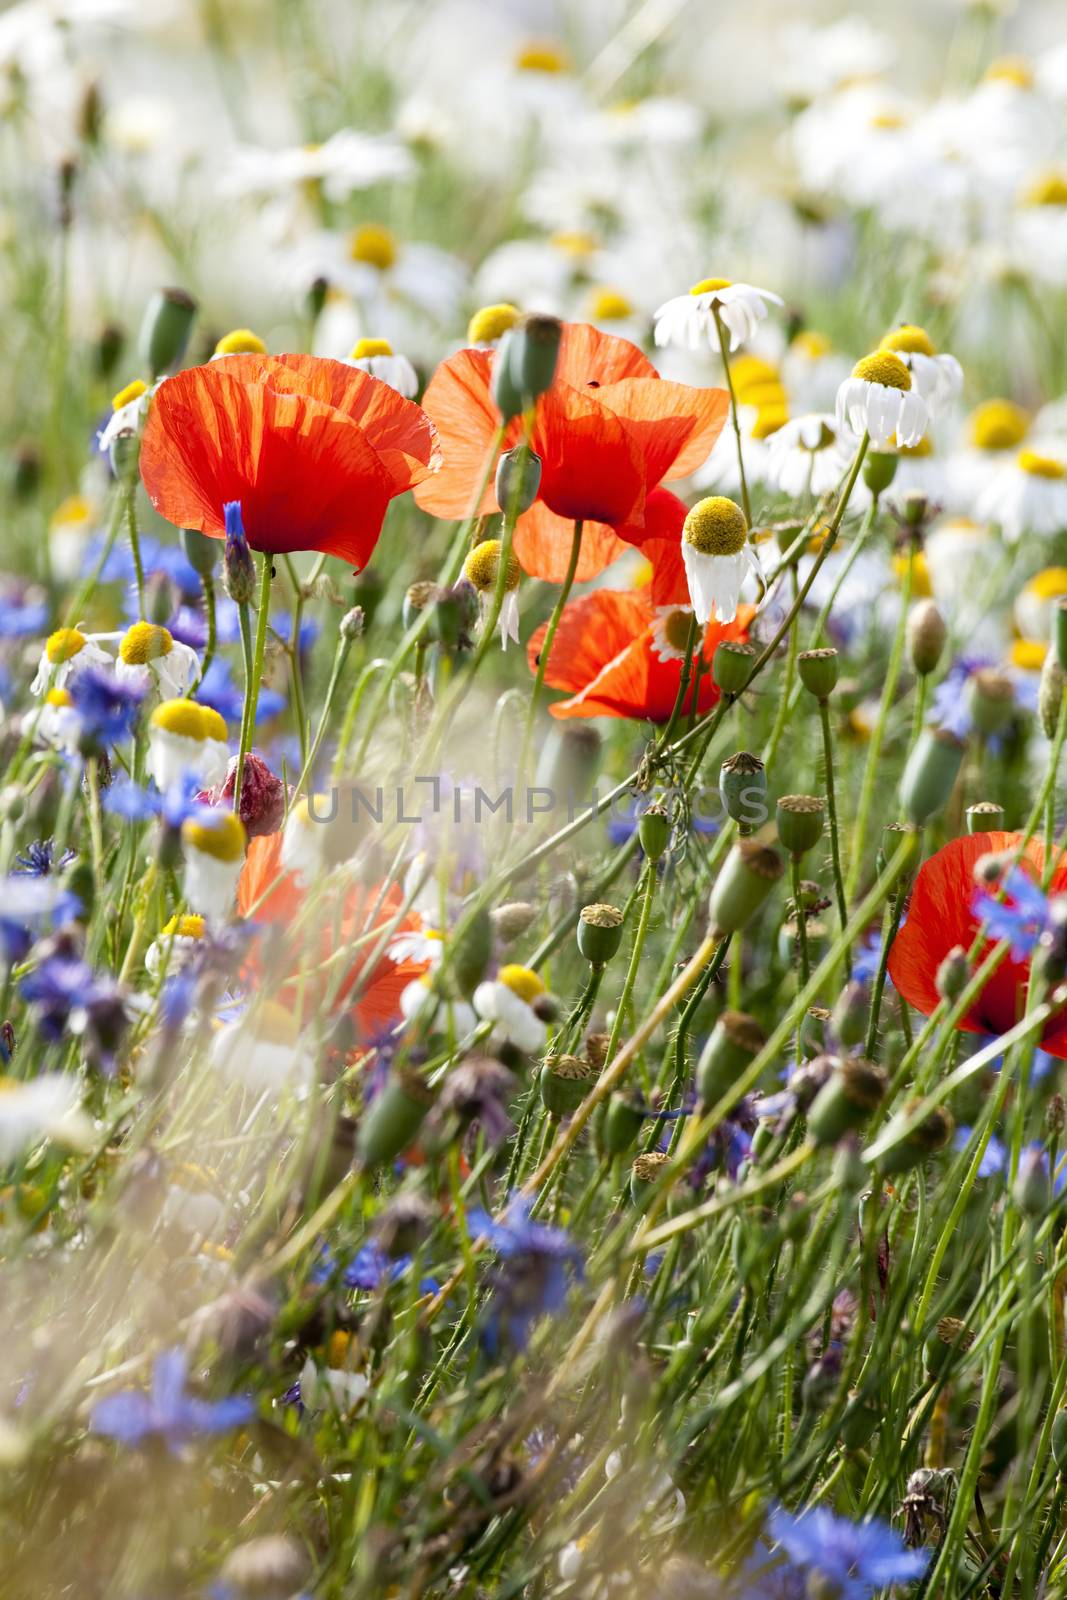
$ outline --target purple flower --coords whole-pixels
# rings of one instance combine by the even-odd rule
[[[54,859],[54,841],[50,839],[33,841],[24,851],[16,855],[13,871],[15,875],[37,877],[48,877],[54,870],[63,868],[75,859],[75,852],[70,849],[65,849],[57,863]]]
[[[968,680],[975,672],[995,666],[996,662],[991,657],[962,655],[954,660],[944,678],[935,691],[931,708],[930,722],[951,734],[964,741],[973,731],[974,723],[967,705],[966,688]]]
[[[981,890],[974,897],[974,913],[987,924],[988,935],[993,941],[1009,940],[1012,961],[1024,962],[1031,956],[1049,923],[1049,899],[1021,867],[1013,865],[1005,875],[1002,884],[1005,899],[999,900]]]
[[[256,1407],[250,1399],[236,1396],[216,1401],[207,1401],[189,1395],[186,1389],[188,1362],[184,1352],[176,1348],[160,1354],[155,1360],[150,1392],[130,1388],[106,1397],[93,1408],[90,1425],[92,1431],[103,1434],[129,1446],[139,1446],[153,1439],[161,1440],[173,1452],[179,1451],[186,1441],[197,1435],[228,1432],[256,1417]]]
[[[197,797],[199,785],[187,775],[162,796],[155,787],[143,788],[128,778],[119,778],[103,795],[104,809],[128,821],[143,821],[159,815],[168,829],[178,831],[186,820],[203,820],[212,811],[210,807],[198,801]]]
[[[497,1349],[502,1331],[513,1348],[523,1349],[538,1318],[561,1310],[569,1290],[571,1271],[581,1275],[581,1253],[563,1230],[530,1220],[531,1200],[516,1193],[499,1221],[480,1209],[469,1212],[468,1221],[472,1234],[487,1236],[501,1262],[491,1281],[492,1295],[490,1317],[486,1327],[486,1342],[491,1351]]]
[[[873,1519],[857,1524],[818,1505],[796,1516],[777,1506],[769,1518],[769,1532],[797,1567],[813,1570],[835,1585],[839,1600],[862,1600],[889,1585],[909,1582],[922,1576],[929,1562],[929,1551],[907,1549],[902,1538],[891,1526]]]
[[[82,747],[101,750],[117,744],[130,736],[143,695],[142,691],[96,668],[89,668],[73,677],[70,684],[71,700],[80,720]]]

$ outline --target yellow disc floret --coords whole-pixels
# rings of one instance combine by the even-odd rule
[[[483,307],[474,313],[469,322],[467,332],[467,338],[469,345],[494,343],[519,320],[521,313],[517,307],[509,303],[500,303]]]
[[[391,231],[383,225],[371,222],[360,225],[350,236],[349,251],[351,260],[372,266],[384,272],[394,265],[397,255],[396,241]]]
[[[1025,584],[1022,593],[1043,600],[1055,599],[1067,595],[1067,567],[1053,566],[1041,570]]]
[[[91,505],[84,496],[74,495],[64,499],[56,509],[50,520],[50,527],[55,528],[76,523],[84,523],[91,520],[93,513]]]
[[[973,444],[977,449],[994,451],[1017,448],[1025,437],[1029,427],[1029,418],[1027,412],[1013,402],[1005,399],[993,398],[976,407],[969,420],[969,430]]]
[[[674,650],[683,654],[688,648],[689,635],[694,616],[693,610],[680,607],[672,610],[664,616],[661,626],[664,640]]]
[[[916,353],[931,357],[936,354],[936,349],[926,330],[916,325],[905,324],[888,331],[882,340],[882,349],[906,353]]]
[[[60,628],[51,634],[46,642],[45,652],[48,662],[54,666],[67,662],[79,654],[86,644],[86,637],[76,628]]]
[[[119,652],[121,660],[128,665],[142,665],[169,655],[173,648],[173,637],[166,627],[141,621],[129,627],[121,642]]]
[[[746,354],[740,356],[730,364],[735,394],[741,403],[759,404],[761,399],[771,397],[770,391],[777,391],[784,401],[785,392],[781,384],[779,369],[772,363],[756,355]]]
[[[788,405],[782,401],[760,405],[751,432],[753,438],[763,440],[776,432],[789,421]]]
[[[1067,205],[1067,175],[1057,171],[1050,171],[1041,175],[1026,187],[1023,197],[1023,203],[1032,206],[1059,207]]]
[[[499,568],[501,542],[495,538],[480,543],[471,549],[464,562],[464,573],[468,580],[479,593],[486,593],[495,590]],[[505,584],[505,588],[510,592],[518,587],[520,576],[519,562],[513,553],[509,552]]]
[[[734,500],[723,496],[711,496],[701,500],[689,510],[683,526],[682,539],[701,555],[730,556],[738,554],[745,546],[748,534],[748,524],[743,510]]]
[[[699,296],[721,290],[731,286],[732,280],[721,278],[708,277],[697,282],[690,289],[689,293],[694,296]]]
[[[803,330],[795,336],[789,348],[810,360],[820,360],[831,353],[832,347],[830,340],[823,334],[814,330]]]
[[[507,987],[510,991],[529,1004],[545,992],[545,986],[541,979],[533,970],[518,964],[508,964],[500,968],[497,977],[497,981]]]
[[[1029,449],[1022,449],[1017,456],[1017,464],[1021,471],[1031,476],[1052,480],[1059,480],[1067,476],[1067,464],[1056,458],[1043,455]]]
[[[184,846],[205,854],[222,863],[233,863],[243,858],[246,842],[246,834],[244,826],[237,815],[230,811],[220,810],[215,812],[209,821],[199,822],[188,819],[182,826],[181,835]]]
[[[1024,671],[1040,671],[1048,652],[1048,645],[1044,640],[1020,639],[1013,640],[1009,652],[1009,661],[1012,666]]]
[[[161,929],[159,937],[163,939],[174,937],[201,939],[205,934],[205,920],[201,915],[195,914],[173,915]]]
[[[358,360],[392,356],[395,352],[389,340],[382,338],[366,337],[358,340],[350,352],[349,360]]]
[[[239,328],[226,333],[217,343],[215,349],[215,355],[231,355],[244,353],[267,354],[267,346],[250,328]]]
[[[539,73],[549,75],[559,75],[569,70],[569,62],[565,52],[560,46],[550,41],[531,41],[521,47],[515,57],[515,68],[522,72]]]
[[[47,693],[45,697],[46,704],[56,707],[63,708],[70,707],[73,703],[71,694],[68,690],[61,688],[52,688]]]
[[[551,245],[564,254],[579,261],[592,255],[597,247],[597,239],[588,232],[580,230],[559,230],[552,233],[550,240]]]
[[[1017,56],[1009,56],[996,59],[989,66],[984,74],[985,82],[1008,82],[1021,89],[1029,89],[1033,87],[1034,81],[1032,69],[1024,57]]]
[[[606,321],[622,321],[632,316],[634,309],[630,300],[620,291],[609,286],[596,286],[590,291],[589,308],[590,319],[595,322]]]
[[[151,715],[151,725],[161,731],[200,742],[210,739],[226,742],[226,725],[220,714],[212,708],[200,705],[190,699],[176,698],[162,702]]]
[[[138,399],[146,393],[147,387],[141,379],[135,379],[114,395],[111,402],[114,413],[118,411],[128,404]]]
[[[908,391],[912,385],[908,369],[900,357],[891,351],[882,349],[863,357],[854,367],[852,376],[865,382]]]

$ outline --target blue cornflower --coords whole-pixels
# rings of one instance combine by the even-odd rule
[[[1008,1152],[1002,1141],[993,1133],[990,1138],[979,1164],[977,1176],[981,1178],[999,1175],[1007,1170],[1008,1160]],[[965,1149],[969,1143],[974,1130],[969,1126],[959,1126],[954,1137],[954,1148],[958,1151]]]
[[[1049,922],[1049,899],[1021,867],[1015,865],[1005,874],[1002,884],[1005,899],[999,900],[981,890],[976,892],[973,904],[976,916],[987,924],[988,935],[993,941],[1009,940],[1012,961],[1024,963],[1032,954]]]
[[[234,684],[229,663],[217,656],[200,680],[196,693],[197,701],[217,711],[227,721],[240,723],[244,705],[244,691]],[[268,720],[284,709],[286,702],[285,696],[263,684],[260,691],[256,714],[256,723]]]
[[[864,936],[862,943],[854,949],[853,959],[850,971],[850,978],[852,982],[868,985],[872,984],[876,979],[882,952],[882,943],[880,932],[872,927]],[[885,978],[886,991],[892,990],[892,983],[887,971]]]
[[[175,642],[184,643],[199,652],[203,650],[207,642],[208,632],[206,619],[196,606],[188,605],[180,605],[168,620],[166,626]]]
[[[212,808],[198,801],[199,783],[186,773],[180,781],[162,794],[154,787],[142,787],[128,778],[120,778],[113,783],[102,797],[105,810],[128,821],[143,821],[159,816],[169,830],[179,831],[186,820],[203,821]]]
[[[53,1042],[60,1040],[76,1013],[80,1031],[86,1031],[98,1015],[112,1021],[115,1006],[121,1007],[121,997],[113,979],[106,977],[98,978],[91,967],[76,952],[70,940],[61,934],[56,942],[58,946],[21,980],[20,991],[33,1008],[36,1022],[45,1037]]]
[[[39,635],[46,630],[49,620],[49,608],[46,600],[18,590],[0,594],[0,639],[16,639]]]
[[[496,1349],[502,1329],[513,1348],[524,1349],[534,1325],[541,1316],[559,1311],[565,1302],[572,1270],[581,1275],[581,1252],[563,1230],[531,1220],[531,1199],[516,1193],[500,1220],[479,1209],[467,1214],[471,1234],[487,1236],[502,1263],[493,1278],[491,1312],[485,1339],[490,1350]]]
[[[961,655],[953,661],[941,683],[935,689],[929,721],[963,741],[973,732],[974,723],[966,701],[966,687],[969,679],[976,672],[996,665],[994,658],[975,655]]]
[[[82,745],[102,749],[117,744],[130,736],[144,691],[119,680],[112,675],[95,668],[89,668],[73,677],[69,685],[71,700],[80,720]]]
[[[60,927],[77,916],[81,910],[81,903],[77,896],[61,887],[57,879],[22,873],[6,878],[0,878],[0,956],[8,965],[22,961],[28,953],[35,939],[48,927]]]
[[[154,1363],[151,1388],[148,1393],[134,1389],[122,1390],[99,1401],[91,1413],[90,1429],[134,1447],[153,1439],[159,1439],[173,1452],[178,1452],[187,1440],[197,1435],[228,1432],[256,1417],[256,1407],[250,1398],[235,1396],[216,1401],[207,1401],[189,1395],[186,1389],[188,1362],[184,1352],[176,1348],[159,1354]]]
[[[65,848],[57,863],[54,859],[54,841],[50,839],[34,841],[15,857],[14,873],[21,876],[46,877],[56,870],[64,867],[75,859],[75,851]]]
[[[840,1600],[861,1600],[892,1584],[906,1583],[923,1576],[930,1559],[929,1551],[907,1549],[900,1534],[889,1525],[873,1519],[857,1524],[818,1505],[796,1516],[777,1506],[769,1518],[769,1532],[797,1567],[812,1569],[835,1585]]]

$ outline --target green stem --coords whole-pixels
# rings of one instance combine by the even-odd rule
[[[263,554],[262,560],[260,598],[254,652],[250,677],[246,681],[245,703],[235,780],[233,808],[236,813],[239,808],[245,761],[252,744],[260,686],[263,670],[267,625],[269,613],[273,571],[270,554]]]
[[[738,405],[732,377],[725,330],[717,304],[713,303],[712,307],[726,382],[730,398],[730,408],[737,455],[742,505],[748,525],[751,527],[751,507],[743,459],[742,440],[738,412]]]
[[[581,551],[583,522],[577,519],[574,523],[569,561],[561,588],[547,626],[545,637],[540,650],[534,682],[531,693],[524,727],[518,771],[517,789],[521,791],[524,785],[536,716],[543,691],[545,675],[556,633],[574,582]]]
[[[840,926],[844,927],[847,921],[847,900],[841,858],[834,769],[832,733],[828,701],[822,698],[819,702],[819,711],[822,735],[828,820],[833,874]]]

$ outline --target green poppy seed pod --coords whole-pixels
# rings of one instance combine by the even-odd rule
[[[1039,678],[1038,693],[1038,716],[1044,735],[1050,740],[1055,736],[1065,688],[1067,688],[1067,675],[1064,671],[1055,652],[1049,651],[1046,655]]]
[[[858,1131],[881,1101],[886,1089],[886,1076],[876,1064],[860,1057],[851,1057],[842,1061],[817,1095],[808,1114],[808,1131],[817,1144],[823,1146],[836,1143],[849,1132]]]
[[[870,1000],[869,988],[865,983],[849,982],[844,988],[833,1009],[832,1018],[834,1031],[841,1044],[848,1050],[862,1043],[865,1038]]]
[[[1067,673],[1067,597],[1062,597],[1056,601],[1053,609],[1052,620],[1052,642],[1054,653],[1061,668]]]
[[[918,675],[927,676],[935,670],[943,652],[947,637],[947,628],[940,610],[932,599],[924,599],[915,603],[909,611],[906,626],[906,640],[911,664]]]
[[[663,1152],[648,1152],[635,1158],[631,1167],[630,1186],[630,1195],[635,1206],[643,1211],[651,1199],[657,1185],[662,1179],[670,1158]]]
[[[107,323],[102,328],[97,337],[94,348],[94,364],[96,371],[101,378],[108,379],[115,370],[126,343],[126,334],[124,329],[116,323]]]
[[[1012,1196],[1018,1208],[1025,1215],[1035,1219],[1047,1211],[1051,1202],[1052,1193],[1047,1155],[1042,1147],[1031,1146],[1022,1152],[1012,1190]]]
[[[521,318],[510,331],[513,336],[509,356],[513,376],[524,400],[524,406],[528,406],[551,387],[555,374],[562,335],[562,323],[557,317],[541,313],[532,313]]]
[[[910,853],[899,870],[895,881],[889,885],[890,890],[898,891],[910,882],[917,867],[920,848],[920,834],[912,825],[893,822],[884,826],[882,840],[876,859],[877,875],[882,876],[897,853],[902,842],[906,840],[910,843]]]
[[[767,786],[766,768],[760,758],[746,751],[739,751],[723,762],[719,777],[719,792],[725,812],[743,827],[758,826],[767,819],[765,801]]]
[[[881,1409],[863,1397],[859,1391],[852,1391],[839,1426],[839,1439],[846,1450],[861,1451],[870,1441],[881,1420]]]
[[[971,977],[971,967],[965,950],[962,945],[956,945],[951,949],[938,966],[935,977],[935,986],[940,997],[951,1003],[959,998]]]
[[[965,691],[965,703],[977,731],[987,737],[1000,733],[1010,721],[1015,707],[1015,691],[1011,678],[997,668],[982,668],[972,674],[968,679]]]
[[[493,357],[490,378],[490,395],[505,424],[521,414],[524,408],[524,401],[521,389],[514,376],[511,357],[513,344],[516,336],[514,328],[509,328],[503,333]]]
[[[1067,1471],[1067,1408],[1057,1411],[1053,1421],[1051,1432],[1051,1448],[1052,1456],[1058,1472],[1062,1475]]]
[[[438,593],[438,585],[431,580],[420,580],[411,584],[405,593],[402,610],[402,622],[405,630],[410,628],[424,610],[436,600]]]
[[[519,445],[503,453],[498,462],[495,480],[496,503],[505,516],[518,516],[530,509],[537,497],[542,475],[542,461],[540,456],[527,446]]]
[[[712,678],[723,694],[733,697],[740,693],[746,686],[756,658],[755,646],[739,640],[723,640],[716,649],[712,661]]]
[[[137,433],[124,433],[114,438],[109,445],[108,454],[112,471],[118,482],[131,483],[136,476],[141,444],[140,437]]]
[[[668,847],[671,831],[671,821],[668,811],[662,804],[652,803],[641,813],[638,824],[638,834],[640,846],[647,859],[654,863],[660,860]]]
[[[710,929],[716,938],[738,931],[748,923],[760,908],[784,872],[786,863],[773,848],[749,839],[741,839],[731,849],[712,888],[709,901]]]
[[[621,944],[624,920],[622,911],[609,904],[595,903],[583,907],[579,913],[577,928],[577,943],[580,952],[592,966],[602,966],[616,955]]]
[[[980,801],[968,807],[965,814],[968,833],[972,835],[985,832],[1003,830],[1005,819],[1005,813],[1002,806],[993,801]]]
[[[591,1063],[580,1057],[565,1055],[544,1063],[539,1075],[539,1092],[544,1107],[553,1117],[568,1117],[574,1114],[590,1092],[598,1075]]]
[[[803,686],[816,698],[821,701],[826,700],[837,684],[839,673],[839,658],[836,649],[828,647],[801,652],[797,658],[797,668]]]
[[[644,1119],[644,1113],[621,1093],[614,1093],[609,1097],[598,1131],[598,1145],[604,1155],[621,1155],[630,1148],[638,1138]]]
[[[499,939],[505,943],[510,943],[523,934],[533,923],[540,913],[539,908],[531,903],[518,901],[506,903],[490,911],[490,921],[494,932]]]
[[[399,1069],[392,1072],[381,1090],[361,1119],[356,1140],[356,1155],[364,1168],[376,1168],[390,1163],[413,1142],[432,1104],[432,1094],[422,1078],[411,1070]]]
[[[453,947],[451,968],[461,994],[469,998],[485,975],[492,951],[493,928],[488,910],[480,907],[463,930]]]
[[[325,307],[330,287],[328,278],[322,275],[318,275],[314,278],[309,287],[304,298],[305,311],[309,320],[315,323]]]
[[[900,785],[900,796],[903,809],[911,821],[917,825],[923,824],[948,802],[958,777],[965,749],[964,743],[946,729],[925,728],[921,733],[906,762]]]
[[[955,1122],[949,1110],[943,1106],[933,1107],[917,1126],[902,1134],[880,1157],[879,1166],[884,1173],[892,1175],[899,1174],[919,1165],[948,1144],[955,1130]],[[901,1128],[918,1103],[913,1100],[907,1102],[889,1123],[885,1135],[888,1140],[897,1128]]]
[[[864,483],[874,497],[879,497],[893,482],[897,468],[897,456],[888,452],[868,451],[865,457],[862,469]]]
[[[197,311],[197,301],[182,288],[166,287],[156,291],[147,304],[138,340],[141,358],[154,379],[182,360]]]
[[[931,1377],[944,1377],[954,1362],[974,1344],[975,1334],[957,1317],[945,1316],[938,1320],[936,1332],[927,1339],[923,1351],[924,1367]]]
[[[740,1011],[726,1010],[718,1018],[699,1058],[696,1077],[698,1095],[705,1105],[715,1105],[724,1097],[766,1043],[765,1033],[754,1017]]]
[[[602,735],[588,723],[552,727],[545,738],[536,770],[536,787],[545,790],[558,806],[572,798],[580,805],[590,803],[599,768],[602,746]]]
[[[828,1048],[829,1036],[828,1024],[832,1021],[830,1009],[819,1006],[809,1008],[801,1022],[798,1033],[798,1043],[802,1054],[809,1059],[817,1058]]]
[[[183,528],[180,533],[181,546],[186,559],[197,574],[202,577],[210,576],[214,573],[220,552],[220,541],[207,536],[196,530]]]
[[[788,795],[779,798],[776,810],[777,830],[780,843],[793,857],[798,858],[817,845],[822,837],[825,812],[825,803],[822,798],[809,795]]]

